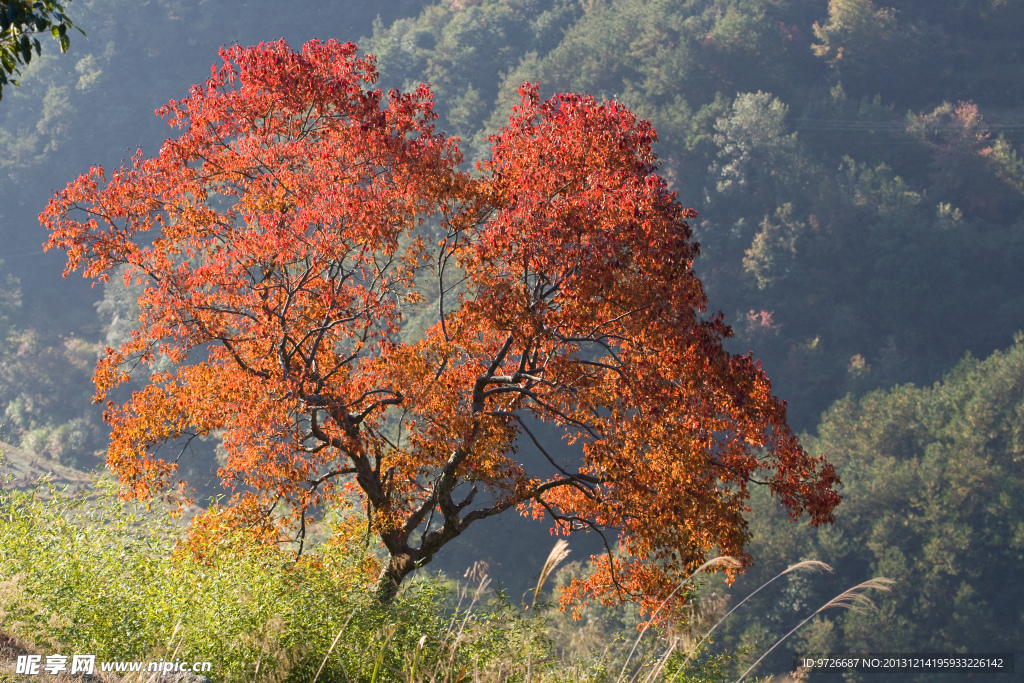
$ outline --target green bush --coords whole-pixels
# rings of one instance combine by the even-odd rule
[[[297,562],[288,550],[242,551],[236,539],[226,542],[207,565],[173,552],[180,529],[167,515],[146,514],[141,508],[118,503],[113,485],[101,481],[91,496],[70,497],[44,483],[28,491],[5,490],[0,495],[0,621],[10,633],[51,652],[95,653],[97,661],[158,659],[213,662],[212,680],[312,680],[323,663],[318,681],[409,680],[426,676],[455,681],[469,673],[504,668],[506,674],[545,658],[549,647],[540,620],[524,620],[502,599],[481,605],[486,579],[454,596],[450,586],[434,577],[413,582],[388,606],[374,602],[362,583],[366,575],[361,553],[323,545]]]

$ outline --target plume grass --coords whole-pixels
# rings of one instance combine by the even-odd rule
[[[558,539],[547,557],[539,575],[537,583],[533,591],[533,598],[531,606],[535,608],[537,600],[545,582],[558,565],[566,559],[570,553],[569,544],[565,539]]]
[[[641,640],[664,606],[686,585],[699,573],[716,566],[722,565],[726,568],[740,568],[742,564],[739,559],[729,556],[719,556],[705,562],[677,585],[675,589],[665,598],[661,602],[644,625],[623,665],[622,670],[617,680],[622,681],[628,666]]]
[[[876,605],[865,593],[869,590],[889,591],[895,582],[885,577],[877,577],[861,583],[841,593],[818,609],[778,640],[734,682],[741,683],[752,670],[780,644],[820,613],[832,608],[850,609],[859,612],[877,611]]]
[[[709,629],[697,644],[693,646],[685,659],[668,683],[674,682],[676,678],[693,656],[721,624],[744,604],[776,580],[792,572],[807,569],[832,572],[832,567],[825,563],[815,560],[804,560],[787,568],[773,577],[750,593],[734,606]]]

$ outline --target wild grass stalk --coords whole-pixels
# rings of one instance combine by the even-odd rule
[[[739,683],[780,644],[816,616],[827,609],[836,608],[851,609],[855,611],[878,611],[873,601],[865,595],[865,591],[872,590],[889,591],[894,581],[884,577],[877,577],[861,583],[845,591],[826,603],[778,640],[734,682]]]
[[[622,681],[628,666],[643,636],[654,622],[663,607],[675,596],[677,592],[691,581],[700,572],[718,565],[723,565],[727,568],[738,568],[742,566],[739,560],[730,556],[719,556],[705,562],[680,583],[676,587],[658,606],[644,625],[623,665],[622,669],[616,682]]]
[[[809,569],[832,572],[832,568],[826,563],[814,560],[806,560],[790,566],[767,581],[745,597],[733,607],[709,629],[696,645],[691,647],[687,656],[668,683],[673,683],[686,665],[699,650],[701,646],[724,621],[750,599],[778,579],[794,571]]]
[[[328,659],[348,625],[359,609],[358,605],[351,613],[333,640],[316,674],[313,679],[312,683],[316,683],[326,664]]]
[[[465,632],[465,628],[472,614],[473,610],[491,581],[486,572],[486,564],[477,561],[471,568],[466,571],[464,578],[477,579],[478,583],[474,591],[470,604],[465,613],[454,641],[447,645],[450,655],[447,665],[449,679],[452,670],[455,657],[460,643]],[[439,656],[432,679],[436,681],[441,661]],[[465,598],[465,592],[460,591],[459,607]],[[452,625],[457,619],[458,607],[456,607],[456,614],[453,618]],[[448,635],[451,632],[449,627]]]
[[[558,539],[547,557],[539,575],[537,583],[535,587],[531,607],[535,608],[538,597],[543,586],[547,579],[560,563],[566,559],[570,553],[569,545],[567,541],[563,539]]]
[[[411,661],[409,674],[408,683],[416,683],[416,671],[418,662],[423,650],[427,638],[426,634],[419,639]]]
[[[656,680],[658,676],[667,664],[671,656],[679,643],[680,639],[678,636],[673,638],[671,645],[660,659],[655,667],[644,679],[643,683],[651,683]]]

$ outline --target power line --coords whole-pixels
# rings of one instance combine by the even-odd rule
[[[909,124],[905,121],[875,121],[828,119],[797,118],[788,120],[786,125],[797,130],[854,131],[870,131],[874,130],[906,132]],[[1024,124],[985,124],[979,127],[979,131],[991,132],[1010,131],[1024,131]],[[949,131],[962,130],[963,126],[951,124],[923,124],[928,131]]]

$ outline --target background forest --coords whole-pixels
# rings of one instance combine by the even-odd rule
[[[521,82],[539,81],[542,97],[564,89],[617,99],[656,125],[662,168],[684,205],[700,212],[693,223],[702,253],[695,266],[711,301],[736,332],[729,348],[759,357],[809,451],[827,456],[841,472],[843,498],[834,527],[815,529],[791,523],[768,496],[757,497],[751,513],[755,567],[730,588],[705,586],[735,601],[793,562],[812,558],[834,566],[833,575],[787,575],[728,622],[714,649],[758,652],[843,588],[879,575],[897,580],[892,592],[878,597],[879,613],[827,612],[799,632],[759,673],[783,673],[791,669],[791,652],[1011,652],[1024,637],[1024,457],[1024,6],[1011,0],[475,0],[281,3],[270,0],[75,0],[68,12],[88,36],[73,35],[67,56],[47,44],[0,103],[0,438],[24,459],[87,471],[102,462],[106,437],[90,379],[99,347],[122,341],[133,326],[133,292],[117,282],[91,289],[80,278],[60,279],[64,254],[44,254],[37,216],[55,190],[92,165],[111,167],[140,148],[151,155],[170,133],[153,110],[205,78],[220,46],[285,38],[294,48],[311,38],[351,40],[378,57],[384,89],[428,83],[435,94],[440,129],[459,137],[477,160],[489,153],[483,137],[505,123]],[[462,539],[437,563],[454,575],[482,558],[516,601],[535,581],[552,542],[541,525],[507,518]],[[211,492],[219,451],[212,440],[194,448],[180,470],[201,491]],[[597,549],[587,538],[572,542],[576,560]],[[606,628],[593,615],[563,629]]]

